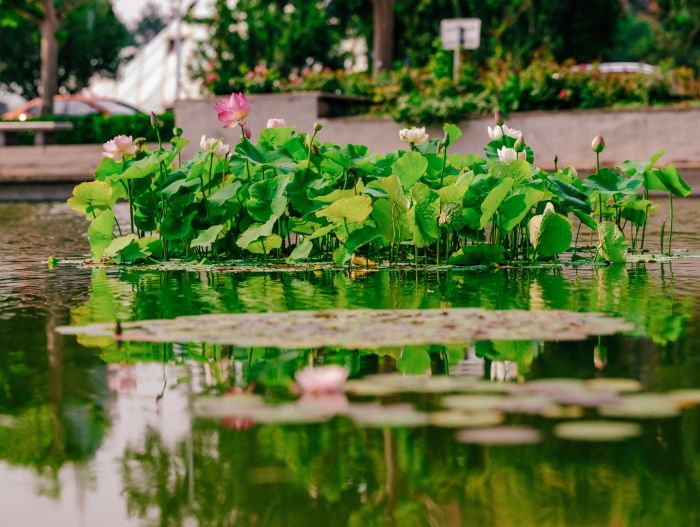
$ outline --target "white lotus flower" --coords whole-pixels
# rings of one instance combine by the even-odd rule
[[[276,128],[285,127],[287,126],[286,122],[284,118],[270,118],[267,123],[267,128]]]
[[[230,153],[230,146],[224,143],[221,140],[213,138],[207,138],[206,135],[202,135],[200,142],[201,149],[205,152],[212,152],[217,157],[222,158],[226,156]]]
[[[504,147],[498,148],[498,157],[500,162],[509,163],[516,160],[526,160],[527,156],[525,151],[519,152],[512,148]]]
[[[500,140],[503,136],[503,134],[517,140],[522,135],[522,131],[511,128],[506,125],[503,125],[502,128],[498,126],[488,126],[488,134],[491,140]]]
[[[409,145],[419,145],[425,143],[429,138],[429,134],[427,134],[424,127],[419,128],[415,127],[400,130],[399,135],[402,142]]]

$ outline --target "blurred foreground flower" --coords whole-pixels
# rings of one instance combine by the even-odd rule
[[[251,107],[250,103],[243,93],[232,93],[229,98],[224,97],[214,106],[218,114],[218,120],[227,124],[223,128],[233,128],[239,125],[245,125],[245,121],[251,111]]]
[[[284,118],[270,118],[267,123],[267,128],[276,128],[285,127],[287,126],[286,122]]]
[[[134,155],[138,150],[138,145],[134,144],[132,136],[120,135],[103,144],[103,150],[104,148],[103,156],[118,162],[122,161],[126,155]]]
[[[427,134],[424,127],[419,128],[415,127],[400,130],[399,135],[402,142],[409,145],[419,145],[425,143],[429,138],[429,134]]]
[[[592,148],[593,152],[598,153],[599,153],[603,152],[605,148],[605,144],[603,136],[599,134],[597,134],[594,138],[592,142]]]
[[[308,367],[295,373],[295,378],[299,389],[302,394],[310,394],[314,395],[323,394],[329,394],[342,392],[344,385],[349,373],[347,368],[335,365],[326,365],[328,366]]]

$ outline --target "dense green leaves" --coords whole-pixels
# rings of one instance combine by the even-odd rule
[[[543,213],[532,218],[529,223],[530,241],[539,256],[547,258],[567,250],[571,244],[572,238],[572,225],[566,217],[556,213],[551,203],[547,203]]]

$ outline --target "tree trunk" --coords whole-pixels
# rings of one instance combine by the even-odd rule
[[[373,14],[374,24],[373,47],[373,73],[385,70],[389,70],[393,67],[394,37],[394,14],[393,9],[395,0],[373,0]]]
[[[42,5],[44,12],[44,17],[40,24],[41,40],[40,52],[41,62],[40,91],[41,99],[40,115],[47,115],[53,113],[53,98],[56,94],[58,90],[58,44],[56,34],[58,27],[58,21],[55,6],[53,0],[42,0]]]

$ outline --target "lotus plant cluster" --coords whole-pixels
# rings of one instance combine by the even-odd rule
[[[94,181],[77,185],[68,204],[89,219],[88,235],[92,259],[129,263],[173,258],[221,260],[247,259],[295,263],[313,260],[331,260],[339,267],[353,262],[475,265],[557,259],[563,253],[573,252],[572,258],[583,258],[578,238],[590,230],[587,258],[624,263],[629,252],[645,250],[647,220],[655,208],[649,192],[658,189],[668,194],[671,204],[667,250],[671,250],[674,197],[686,197],[691,191],[674,166],[656,167],[663,152],[655,153],[647,162],[626,161],[613,169],[599,166],[606,145],[600,135],[592,141],[597,170],[583,180],[571,166],[548,171],[539,168],[523,133],[508,126],[500,113],[485,133],[489,139],[482,156],[455,152],[453,146],[463,133],[457,126],[446,124],[440,137],[431,138],[424,128],[405,128],[398,133],[406,148],[387,154],[371,153],[365,145],[324,143],[320,123],[309,134],[293,129],[282,119],[272,117],[254,144],[246,121],[253,108],[244,94],[233,94],[216,103],[216,116],[226,129],[241,127],[240,140],[202,137],[198,153],[184,161],[181,153],[187,142],[178,128],[172,141],[153,150],[133,138],[121,135],[104,144],[104,158],[96,170]],[[114,209],[119,200],[129,202],[129,226],[120,223]],[[154,115],[154,127],[161,125]],[[666,234],[662,232],[662,251]]]

